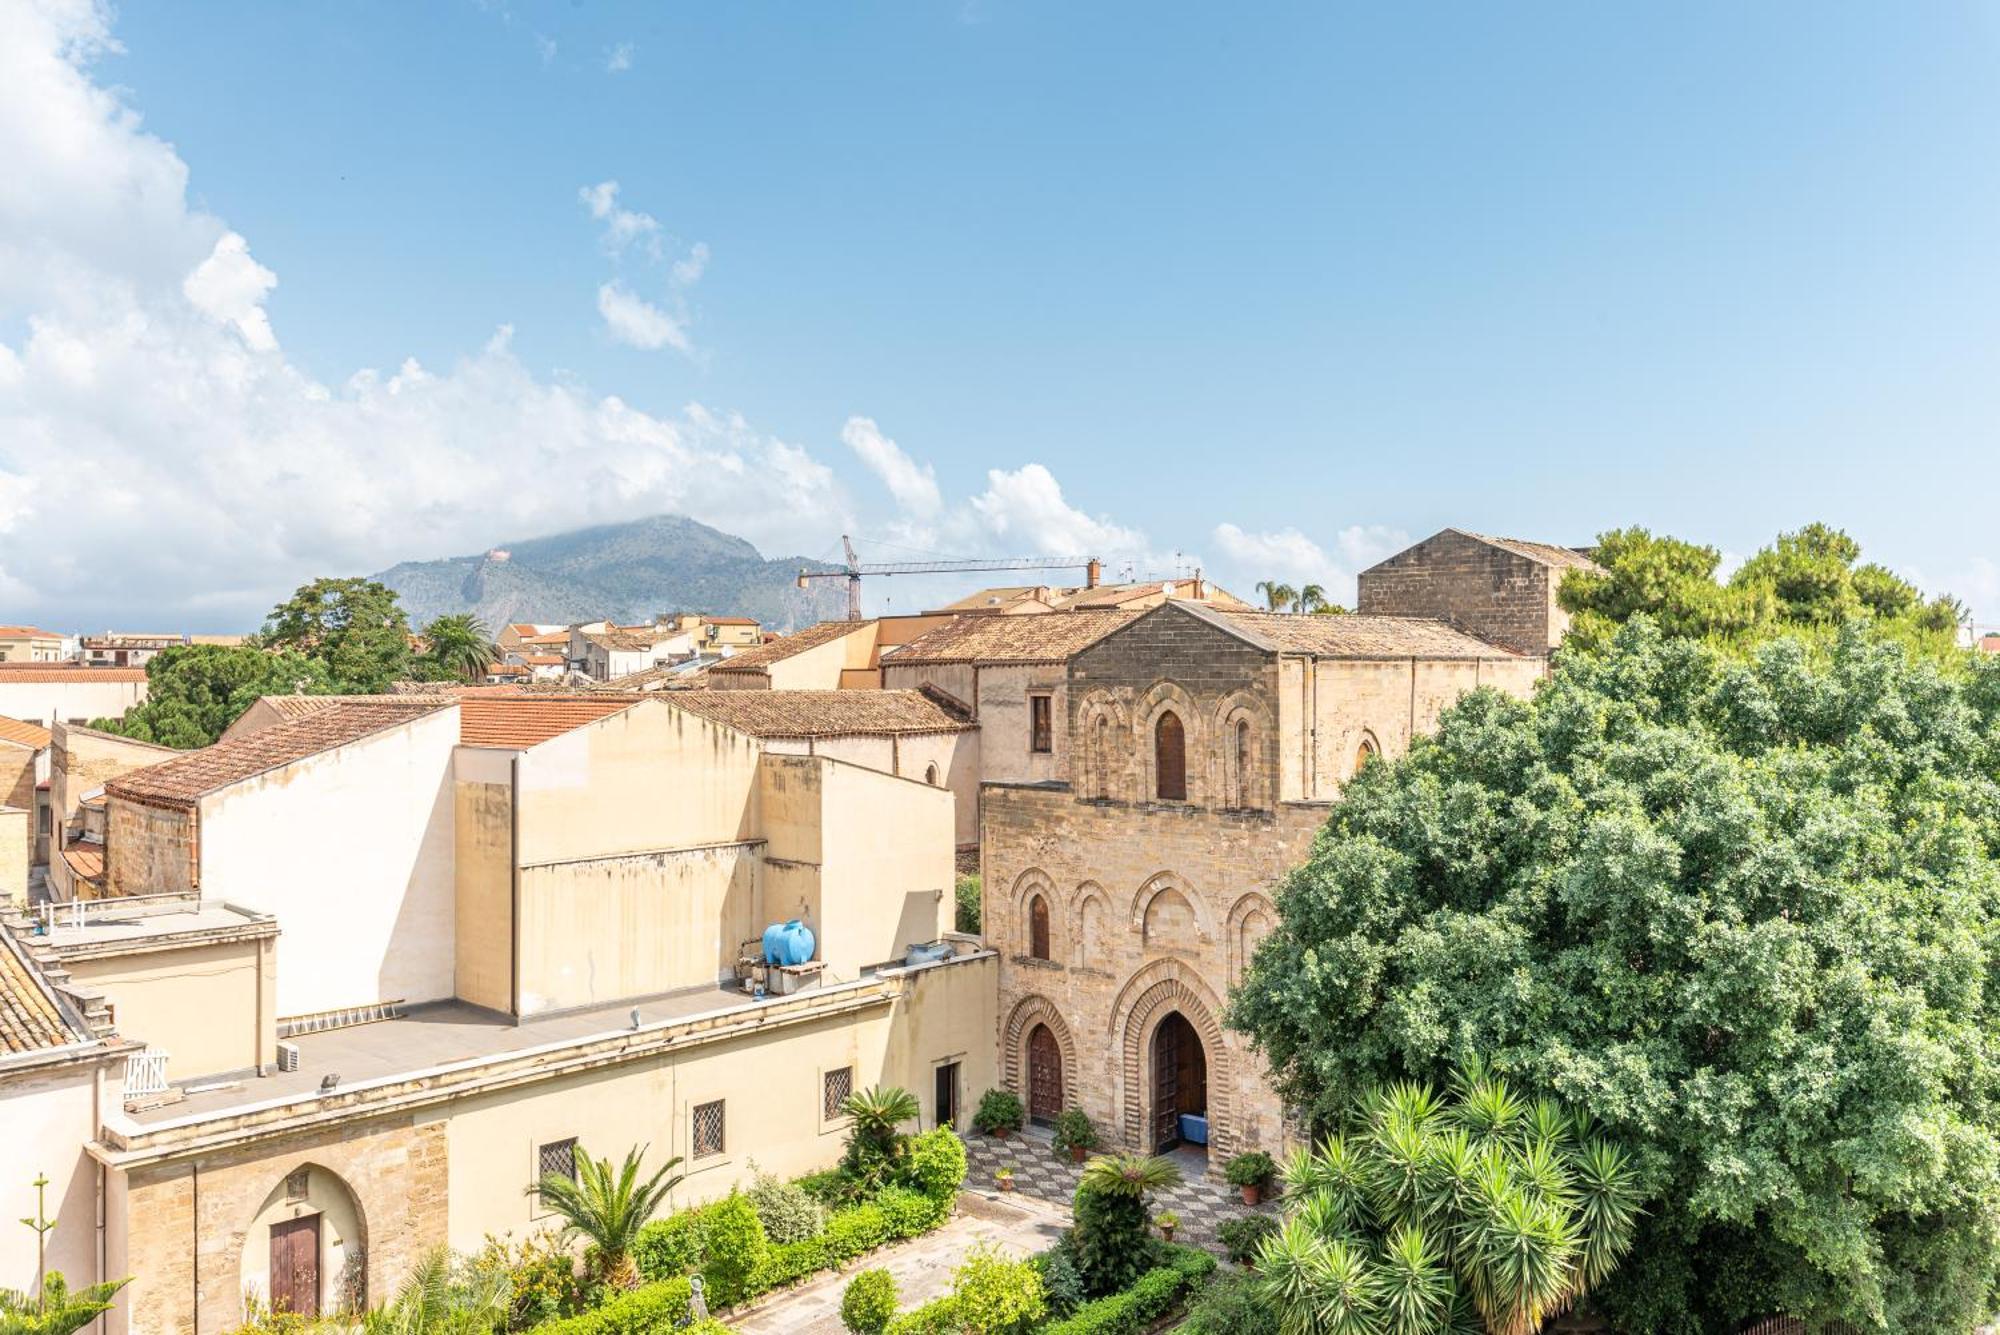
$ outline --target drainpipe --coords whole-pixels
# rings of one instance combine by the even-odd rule
[[[190,1230],[191,1238],[190,1247],[193,1331],[195,1335],[199,1335],[202,1329],[200,1319],[201,1291],[199,1267],[199,1161],[190,1161],[192,1191]]]
[[[520,905],[521,885],[519,849],[520,845],[521,798],[520,781],[522,754],[516,751],[510,763],[510,1016],[518,1023],[520,1016]]]

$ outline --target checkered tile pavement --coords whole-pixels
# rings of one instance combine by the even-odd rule
[[[967,1140],[969,1166],[966,1188],[987,1195],[998,1195],[994,1173],[1003,1166],[1014,1170],[1014,1192],[1068,1208],[1082,1169],[1065,1154],[1059,1157],[1045,1134],[1015,1132],[1003,1140],[974,1132]],[[1185,1151],[1178,1155],[1185,1178],[1180,1186],[1150,1197],[1148,1208],[1152,1216],[1170,1210],[1180,1217],[1175,1240],[1221,1253],[1215,1230],[1228,1219],[1257,1212],[1276,1217],[1276,1206],[1268,1200],[1255,1208],[1243,1205],[1239,1190],[1214,1177],[1200,1176],[1205,1156]]]

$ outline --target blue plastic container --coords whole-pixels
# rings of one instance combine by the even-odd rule
[[[768,926],[761,939],[765,963],[785,966],[805,964],[812,959],[815,946],[814,934],[798,919]]]
[[[1195,1145],[1207,1145],[1209,1141],[1208,1119],[1203,1115],[1181,1114],[1179,1118],[1180,1137],[1184,1142]]]

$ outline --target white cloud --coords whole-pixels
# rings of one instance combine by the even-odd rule
[[[674,264],[672,270],[673,281],[680,286],[690,286],[698,282],[704,274],[710,258],[710,250],[706,243],[697,242],[692,247],[688,255]]]
[[[601,285],[598,290],[598,309],[612,338],[638,349],[653,350],[668,346],[683,352],[691,351],[691,345],[681,321],[632,292],[620,282],[615,280]]]
[[[1144,534],[1116,524],[1107,517],[1094,517],[1068,504],[1055,477],[1040,463],[1031,463],[1011,472],[1000,469],[988,470],[986,491],[970,500],[971,514],[987,535],[1012,542],[1018,554],[1068,554],[1109,556],[1144,551]]]
[[[894,440],[883,435],[875,421],[865,417],[849,417],[841,432],[841,439],[869,470],[882,481],[903,511],[917,519],[928,519],[939,511],[942,501],[932,465],[916,463]]]
[[[609,73],[619,73],[627,71],[632,68],[635,51],[635,45],[629,41],[620,43],[610,50],[607,56],[606,69]]]
[[[277,275],[251,258],[243,236],[231,231],[218,239],[212,253],[188,275],[183,284],[184,295],[198,310],[236,327],[252,350],[275,351],[276,340],[262,303],[277,282]]]
[[[580,188],[579,197],[593,218],[604,224],[602,241],[606,250],[616,256],[635,244],[642,244],[655,259],[659,254],[661,226],[655,217],[645,212],[626,209],[618,204],[619,182],[613,179]],[[703,263],[706,259],[706,247],[701,247]]]
[[[1212,537],[1224,564],[1217,577],[1240,587],[1235,590],[1246,597],[1257,582],[1269,580],[1297,585],[1320,584],[1331,600],[1351,608],[1355,600],[1355,575],[1362,570],[1410,544],[1406,533],[1386,526],[1348,526],[1335,534],[1333,553],[1295,527],[1251,533],[1230,522],[1216,526]]]
[[[533,36],[534,45],[541,62],[545,67],[552,64],[558,52],[558,43],[554,38],[538,33]]]

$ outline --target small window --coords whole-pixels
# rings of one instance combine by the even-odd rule
[[[822,1120],[833,1121],[843,1116],[842,1106],[853,1090],[853,1068],[849,1066],[825,1072],[823,1078]]]
[[[1049,916],[1046,899],[1039,894],[1032,897],[1029,908],[1029,918],[1030,954],[1033,959],[1051,960],[1050,943]]]
[[[1367,762],[1378,754],[1376,746],[1372,737],[1364,736],[1356,751],[1353,768],[1353,772],[1358,774]]]
[[[572,1137],[540,1145],[537,1154],[537,1180],[553,1177],[575,1179],[575,1159],[577,1139]]]
[[[925,782],[931,786],[935,787],[939,785],[939,774],[938,767],[934,764],[927,766],[925,777]]]
[[[288,1202],[303,1201],[309,1197],[310,1169],[302,1167],[287,1175],[285,1182],[285,1197]]]
[[[1045,694],[1029,696],[1031,720],[1030,737],[1030,750],[1034,753],[1052,753],[1052,697]]]
[[[1161,714],[1155,724],[1155,757],[1156,799],[1163,801],[1183,801],[1187,799],[1184,726],[1176,713],[1169,710]]]
[[[693,1160],[723,1154],[725,1142],[725,1105],[722,1099],[697,1105],[693,1108],[691,1139]]]

